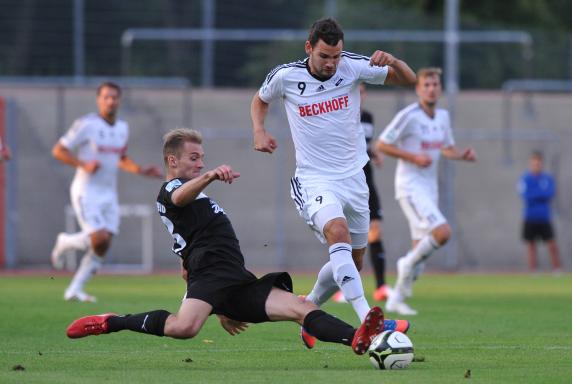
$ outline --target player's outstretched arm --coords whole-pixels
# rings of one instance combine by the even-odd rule
[[[387,65],[389,69],[385,82],[387,85],[410,86],[415,85],[416,81],[416,75],[410,67],[403,61],[394,57],[394,56],[389,53],[380,50],[376,50],[370,57],[370,65],[375,66],[383,66]]]
[[[87,161],[82,161],[76,156],[67,148],[59,142],[54,145],[52,149],[52,154],[54,158],[63,163],[71,166],[75,168],[82,168],[88,173],[92,174],[96,172],[99,168],[100,164],[97,160]]]
[[[257,92],[254,96],[251,105],[251,117],[253,128],[254,149],[263,152],[272,153],[277,147],[277,143],[273,136],[266,132],[264,125],[265,119],[267,115],[269,106],[268,104],[261,100]]]
[[[454,160],[462,160],[472,162],[476,161],[477,157],[476,152],[472,147],[468,147],[462,150],[461,152],[458,148],[454,146],[450,146],[442,149],[441,151],[442,155],[449,159]]]
[[[414,153],[403,150],[394,145],[386,143],[382,140],[378,140],[376,145],[378,150],[390,156],[407,161],[416,165],[422,168],[430,166],[432,162],[432,158],[428,155],[423,153]]]
[[[122,155],[118,163],[118,167],[122,170],[129,173],[138,174],[144,176],[158,178],[163,178],[163,174],[160,167],[154,165],[146,166],[140,166],[127,155]]]
[[[212,170],[204,173],[186,182],[174,191],[171,197],[172,202],[177,206],[184,206],[196,199],[197,196],[213,181],[218,180],[230,184],[237,178],[240,177],[240,173],[236,172],[228,165],[222,165]]]

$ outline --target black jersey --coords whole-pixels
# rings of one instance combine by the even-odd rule
[[[369,144],[373,136],[374,131],[373,120],[373,115],[368,111],[362,109],[360,112],[360,124],[364,132],[365,139],[367,144],[367,152],[370,159],[374,156],[369,147]]]
[[[244,266],[244,259],[240,249],[238,240],[230,221],[224,211],[218,204],[202,192],[196,199],[185,206],[181,207],[174,205],[171,198],[173,192],[189,179],[175,178],[163,184],[157,198],[157,208],[163,222],[175,241],[172,250],[184,260],[186,266],[196,272],[196,268],[206,267],[222,260],[227,263]]]
[[[361,110],[360,115],[360,122],[364,131],[365,138],[367,143],[369,143],[372,138],[373,134],[373,116],[370,112],[365,110]]]

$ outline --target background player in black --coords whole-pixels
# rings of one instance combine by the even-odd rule
[[[360,121],[364,131],[368,154],[371,160],[363,167],[369,191],[370,224],[368,235],[368,244],[369,252],[376,280],[376,288],[373,294],[373,299],[377,301],[381,301],[387,298],[390,289],[385,281],[385,251],[383,241],[383,232],[382,228],[383,214],[380,198],[375,187],[372,164],[377,167],[383,166],[383,155],[374,148],[371,148],[370,143],[373,136],[374,124],[373,115],[362,108]],[[363,104],[367,95],[365,84],[361,83],[360,86],[361,106]]]
[[[86,316],[71,323],[67,330],[68,337],[77,338],[125,330],[184,339],[196,336],[209,316],[213,313],[218,315],[223,328],[233,336],[247,329],[248,323],[272,321],[296,321],[320,340],[351,345],[355,353],[364,354],[373,336],[382,331],[384,326],[383,313],[379,307],[373,307],[358,330],[348,324],[320,310],[315,304],[303,300],[292,294],[292,280],[286,272],[268,274],[259,279],[246,269],[238,241],[228,218],[220,206],[201,192],[212,182],[217,180],[230,184],[241,175],[224,164],[202,174],[204,154],[201,135],[197,131],[186,129],[177,129],[165,134],[163,151],[168,181],[164,183],[157,199],[157,207],[162,220],[175,241],[173,251],[181,257],[183,277],[187,283],[187,292],[179,311],[175,314],[160,310],[137,314],[120,316],[113,314]]]

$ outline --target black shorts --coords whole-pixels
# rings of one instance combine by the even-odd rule
[[[366,182],[369,190],[369,200],[370,220],[383,220],[383,216],[382,211],[381,202],[378,195],[373,178],[373,171],[370,160],[363,168],[364,173],[366,178]]]
[[[522,236],[524,240],[529,241],[541,240],[546,241],[553,240],[554,236],[553,228],[550,222],[537,222],[525,221],[523,225]]]
[[[189,273],[186,298],[192,298],[204,301],[213,306],[212,313],[223,315],[234,320],[252,323],[257,323],[269,321],[265,307],[266,301],[272,288],[276,287],[289,292],[293,291],[292,279],[288,273],[284,272],[271,273],[258,278],[244,267],[231,263],[218,262],[209,266],[196,273]]]

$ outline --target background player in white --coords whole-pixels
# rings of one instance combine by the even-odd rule
[[[126,155],[129,130],[127,122],[117,119],[117,112],[120,104],[121,88],[112,82],[105,82],[98,87],[96,101],[98,113],[86,115],[76,120],[70,129],[53,147],[52,154],[57,160],[76,168],[76,173],[70,189],[71,200],[81,231],[73,234],[59,233],[51,255],[52,264],[56,269],[64,266],[62,257],[65,251],[73,249],[87,252],[64,295],[65,300],[95,301],[95,297],[89,295],[84,292],[83,287],[100,268],[104,257],[111,243],[112,236],[118,233],[119,223],[119,209],[117,195],[117,168],[130,173],[159,178],[163,177],[161,169],[156,166],[141,167]]]
[[[320,306],[340,288],[362,321],[370,308],[365,298],[359,271],[367,242],[369,224],[368,191],[362,168],[368,161],[362,129],[360,125],[360,98],[358,86],[361,81],[374,84],[411,85],[415,83],[415,74],[404,62],[383,51],[376,51],[369,57],[343,51],[343,31],[335,20],[328,18],[316,21],[312,26],[304,48],[308,56],[305,60],[279,66],[271,71],[260,89],[253,98],[251,108],[255,150],[272,153],[277,149],[277,141],[265,130],[265,120],[270,102],[281,99],[284,103],[296,152],[296,173],[291,182],[291,194],[300,214],[313,229],[321,241],[328,244],[330,260],[320,271],[314,289],[306,298]]]
[[[438,189],[437,178],[438,162],[441,155],[453,160],[476,161],[476,152],[470,146],[461,151],[455,147],[448,111],[435,107],[441,95],[441,70],[437,68],[422,68],[417,73],[416,92],[419,100],[400,111],[380,135],[377,145],[385,154],[398,158],[395,181],[396,197],[409,223],[412,240],[412,249],[397,261],[397,279],[395,287],[386,304],[386,309],[404,315],[413,315],[417,313],[403,301],[412,294],[412,285],[416,268],[421,268],[423,263],[431,253],[445,244],[451,236],[451,229],[438,207]]]

